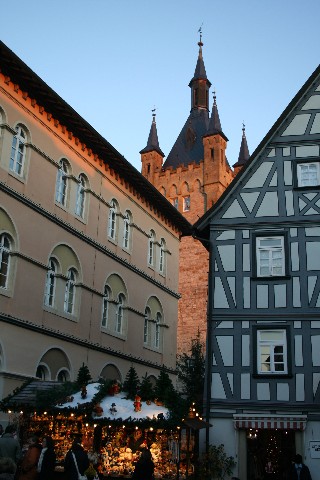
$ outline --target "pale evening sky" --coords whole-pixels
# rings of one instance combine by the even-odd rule
[[[210,111],[212,104],[212,90],[216,90],[218,108],[223,131],[228,138],[227,157],[231,165],[237,161],[240,147],[243,120],[251,154],[293,97],[319,64],[319,30],[320,0],[72,0],[30,0],[25,3],[10,4],[5,0],[0,0],[0,39],[140,171],[140,150],[146,146],[152,118],[151,111],[155,106],[160,148],[167,156],[190,112],[190,90],[188,85],[194,73],[198,53],[199,27],[202,26],[203,55],[207,76],[211,82]]]

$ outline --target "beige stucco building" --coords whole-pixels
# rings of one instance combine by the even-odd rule
[[[163,364],[173,375],[176,359],[179,253],[180,236],[189,233],[189,222],[139,172],[14,54],[0,42],[0,399],[27,379],[37,377],[48,380],[74,380],[83,362],[87,365],[93,378],[106,377],[123,381],[132,364],[140,377],[147,374],[156,378]]]

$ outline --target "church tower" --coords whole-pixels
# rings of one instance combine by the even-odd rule
[[[195,72],[189,84],[191,91],[191,107],[189,115],[168,156],[164,162],[164,155],[159,146],[154,112],[147,145],[141,152],[142,173],[185,217],[193,225],[219,198],[234,177],[234,172],[230,167],[226,157],[226,150],[228,140],[222,129],[218,111],[217,100],[214,92],[212,110],[210,116],[209,103],[209,94],[211,83],[207,78],[202,51],[203,44],[200,33],[199,49]],[[196,238],[185,237],[180,240],[179,292],[182,296],[179,302],[178,325],[178,353],[189,351],[191,340],[195,338],[199,329],[201,339],[204,343],[206,336],[208,252]]]

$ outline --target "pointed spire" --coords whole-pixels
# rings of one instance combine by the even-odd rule
[[[152,109],[152,122],[149,134],[147,145],[144,149],[139,152],[140,154],[156,150],[160,155],[164,157],[164,155],[160,148],[158,138],[156,123],[155,116],[156,118],[156,112],[155,114],[156,108]]]
[[[213,102],[211,115],[209,123],[208,129],[205,136],[208,136],[218,134],[222,135],[227,141],[227,139],[222,130],[221,124],[219,116],[217,104],[216,99],[216,93],[214,90],[213,95]]]
[[[210,88],[211,84],[207,78],[205,67],[203,59],[202,49],[203,45],[202,38],[202,33],[201,26],[199,30],[200,34],[200,41],[198,42],[199,50],[197,62],[193,78],[192,79],[189,84],[190,88],[191,86],[193,81],[201,79],[203,79],[207,80]]]
[[[240,149],[237,163],[232,166],[235,168],[240,168],[244,166],[247,162],[250,156],[248,147],[247,142],[245,130],[245,125],[243,122],[242,129],[242,137]]]

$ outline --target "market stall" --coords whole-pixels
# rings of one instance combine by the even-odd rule
[[[62,402],[49,412],[45,411],[30,411],[26,414],[21,412],[15,414],[15,421],[19,423],[20,432],[22,436],[30,432],[40,435],[49,434],[54,438],[57,457],[56,476],[62,480],[64,476],[63,464],[65,456],[75,437],[80,436],[84,447],[88,453],[90,461],[101,478],[116,477],[129,478],[143,448],[150,448],[155,466],[155,479],[166,478],[166,479],[185,478],[193,474],[192,458],[195,441],[194,431],[181,421],[180,425],[173,425],[168,421],[169,415],[168,409],[154,401],[143,402],[137,394],[133,400],[127,399],[125,393],[116,388],[103,398],[96,400],[100,385],[96,383],[91,383],[78,392],[68,397]]]

